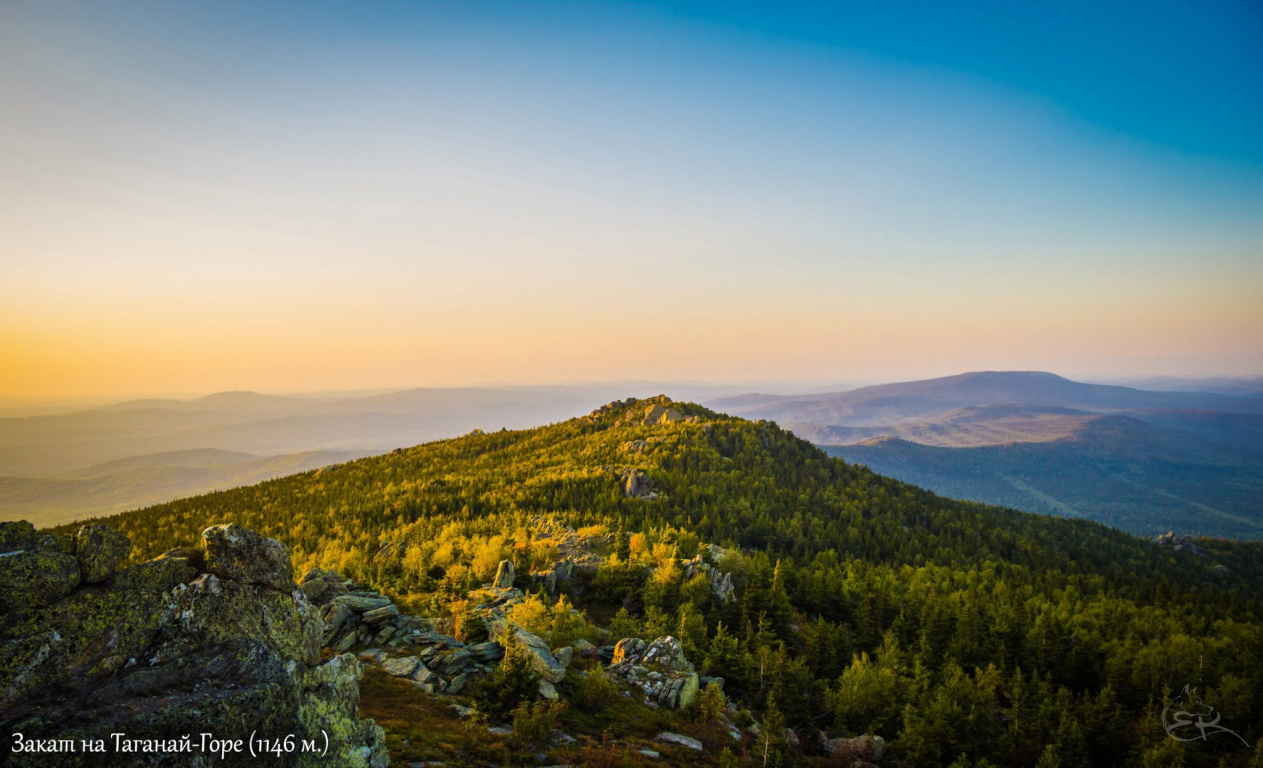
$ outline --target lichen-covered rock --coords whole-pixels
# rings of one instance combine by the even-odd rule
[[[319,742],[329,737],[329,754],[295,752],[256,762],[248,754],[230,755],[216,765],[354,766],[381,768],[389,762],[381,729],[358,716],[359,661],[344,655],[320,665],[321,617],[300,591],[281,591],[269,585],[201,571],[202,559],[193,551],[174,551],[159,558],[118,571],[101,585],[76,590],[43,608],[6,616],[0,631],[0,730],[18,732],[31,739],[103,739],[110,745],[112,732],[138,739],[178,740],[185,734],[213,733],[219,739],[249,739],[253,732]],[[108,750],[103,754],[59,754],[57,764],[69,767],[137,765],[137,754]],[[10,525],[0,538],[37,546],[37,552],[61,554],[79,567],[62,540],[31,537],[30,532]],[[178,765],[197,764],[197,755],[149,754],[147,764]],[[15,766],[48,765],[45,754],[12,754],[5,759]]]
[[[75,555],[79,566],[82,582],[95,583],[103,581],[111,576],[120,562],[129,555],[132,547],[130,540],[109,526],[102,524],[88,524],[79,528],[74,537]]]
[[[202,532],[206,545],[206,567],[208,571],[221,577],[247,584],[258,584],[287,592],[294,589],[293,568],[287,547],[280,542],[232,523],[213,526]]]
[[[387,659],[381,663],[381,669],[392,676],[401,677],[411,676],[416,670],[420,662],[418,658],[414,656],[403,657]]]
[[[67,596],[80,583],[80,569],[68,539],[49,534],[38,534],[25,520],[14,523],[5,523],[0,531],[0,542],[4,551],[0,551],[0,613],[25,613],[45,607]]]
[[[357,613],[366,613],[386,606],[391,604],[390,599],[379,595],[375,596],[346,594],[337,596],[332,599],[331,604],[344,606]]]
[[[36,529],[30,522],[22,520],[20,521],[12,521],[0,522],[0,554],[8,553],[33,547],[37,537]]]

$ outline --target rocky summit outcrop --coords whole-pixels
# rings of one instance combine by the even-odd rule
[[[625,686],[642,692],[646,700],[669,709],[685,708],[694,700],[699,688],[699,678],[692,663],[688,662],[678,639],[667,635],[649,642],[639,638],[624,638],[615,645],[608,669],[609,674]]]
[[[288,553],[282,544],[232,524],[206,529],[206,549],[178,549],[144,563],[117,568],[130,549],[127,539],[104,525],[83,526],[74,536],[39,533],[25,522],[0,524],[0,707],[0,731],[22,734],[26,744],[60,749],[16,751],[6,755],[11,765],[108,766],[121,765],[329,765],[382,767],[389,764],[381,728],[358,716],[360,661],[343,654],[321,663],[321,621],[306,594],[293,588]]]

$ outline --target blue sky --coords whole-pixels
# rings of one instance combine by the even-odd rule
[[[7,3],[0,16],[0,226],[0,278],[7,288],[0,353],[11,361],[0,394],[116,392],[345,387],[638,378],[853,380],[942,374],[977,368],[1043,368],[1074,375],[1263,373],[1263,7],[1256,3],[196,3]],[[628,359],[612,338],[656,338],[654,355]]]

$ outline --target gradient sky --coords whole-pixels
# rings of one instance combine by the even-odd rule
[[[0,1],[0,397],[121,396],[242,389],[270,391],[661,378],[724,381],[895,379],[989,369],[1044,369],[1075,376],[1263,374],[1263,3],[1233,3],[782,3],[78,3]]]

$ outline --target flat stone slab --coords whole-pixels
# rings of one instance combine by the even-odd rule
[[[398,677],[411,676],[421,662],[416,656],[408,656],[388,659],[382,662],[380,666],[387,674]]]
[[[703,744],[698,740],[684,735],[672,732],[661,732],[656,738],[657,740],[689,748],[698,751],[703,751]]]

